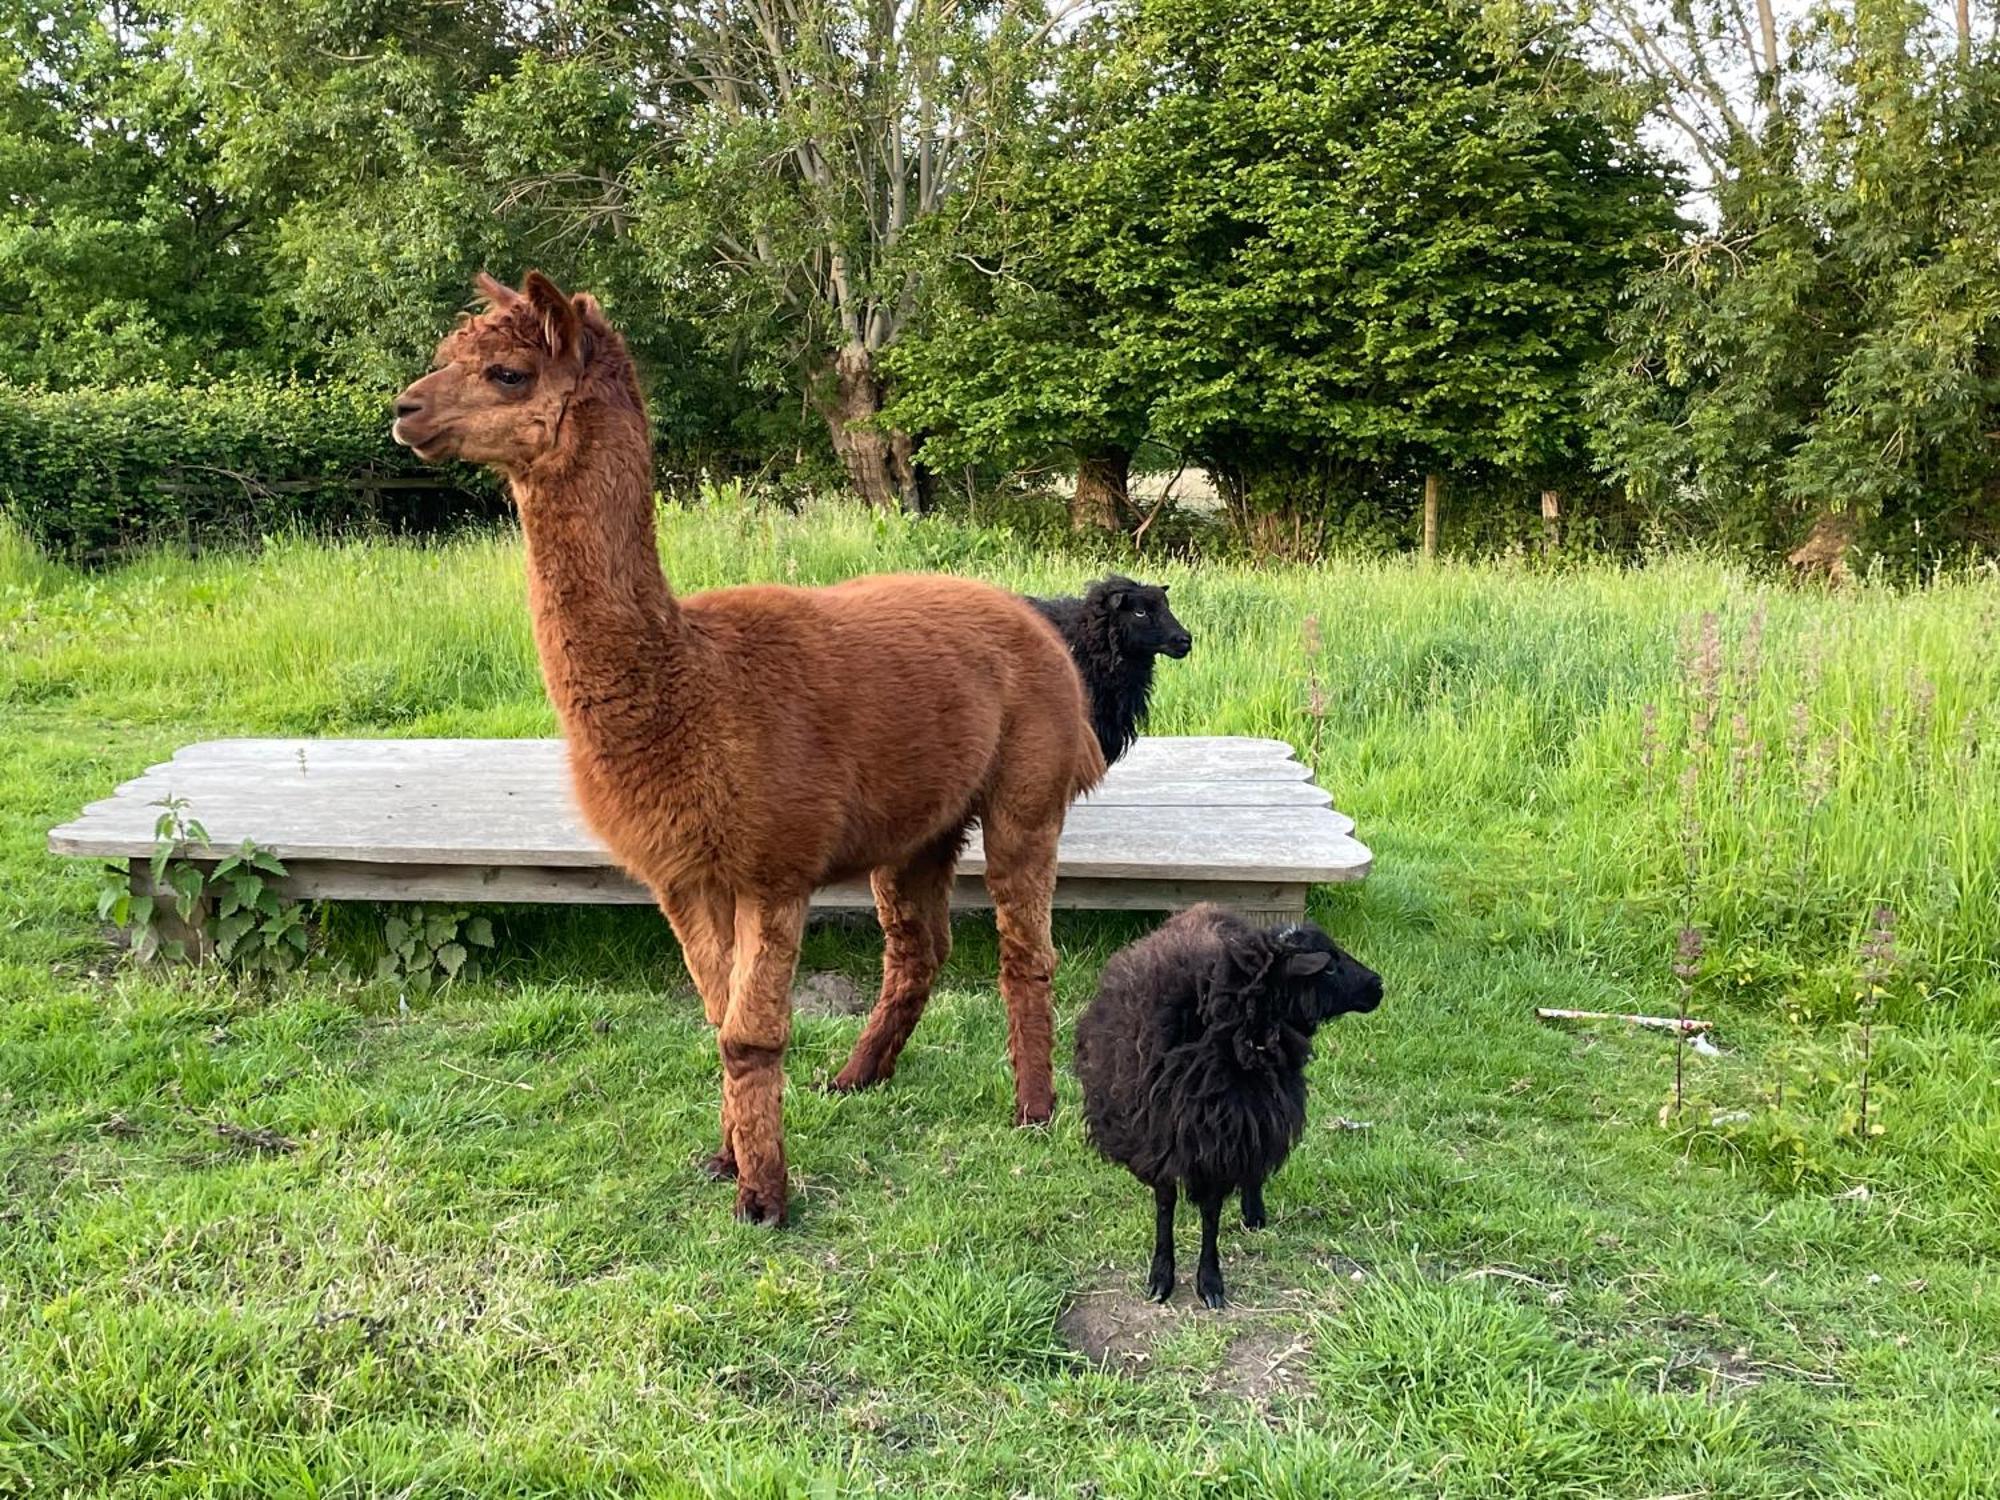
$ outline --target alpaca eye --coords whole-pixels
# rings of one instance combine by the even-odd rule
[[[502,386],[516,387],[525,383],[529,378],[527,372],[516,370],[509,367],[494,365],[485,372],[487,379]]]

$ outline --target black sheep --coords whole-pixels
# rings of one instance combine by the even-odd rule
[[[1112,575],[1093,583],[1082,597],[1030,598],[1026,601],[1053,623],[1066,642],[1080,672],[1090,706],[1092,724],[1107,765],[1116,761],[1132,744],[1146,720],[1155,659],[1160,654],[1182,659],[1190,652],[1193,638],[1168,607],[1167,589]]]
[[[1201,905],[1181,913],[1107,961],[1097,995],[1077,1023],[1075,1057],[1089,1139],[1104,1158],[1124,1165],[1155,1191],[1156,1237],[1148,1289],[1153,1300],[1167,1301],[1174,1287],[1174,1217],[1178,1187],[1200,1208],[1203,1228],[1196,1290],[1211,1308],[1225,1301],[1216,1243],[1220,1207],[1231,1191],[1240,1191],[1245,1227],[1265,1224],[1262,1184],[1286,1159],[1305,1127],[1305,1070],[1315,1028],[1338,1014],[1374,1011],[1382,996],[1381,977],[1344,953],[1314,924],[1296,924],[1260,930],[1216,905]]]

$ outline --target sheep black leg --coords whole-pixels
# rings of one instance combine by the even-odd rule
[[[1261,1180],[1243,1184],[1241,1191],[1242,1220],[1246,1229],[1256,1230],[1266,1227],[1267,1220]]]
[[[1225,1290],[1220,1268],[1217,1242],[1220,1212],[1227,1191],[1209,1187],[1198,1196],[1201,1215],[1201,1245],[1197,1272],[1196,1287],[1201,1300],[1211,1308],[1220,1308],[1225,1305]]]
[[[1175,1268],[1174,1233],[1177,1190],[1175,1183],[1167,1182],[1154,1186],[1156,1206],[1156,1228],[1155,1243],[1148,1283],[1148,1297],[1155,1302],[1164,1303],[1170,1299],[1175,1285]]]

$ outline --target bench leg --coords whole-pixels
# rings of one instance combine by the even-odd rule
[[[180,942],[185,960],[195,963],[206,962],[211,956],[210,940],[205,930],[206,896],[197,902],[190,921],[183,919],[178,910],[178,892],[154,886],[149,860],[132,858],[127,864],[129,885],[133,895],[151,897],[155,903],[153,918],[146,928],[136,933],[126,933],[133,955],[141,962],[152,962],[159,958],[166,943]]]
[[[1307,887],[1299,885],[1285,888],[1277,900],[1258,905],[1239,905],[1236,909],[1245,920],[1259,927],[1281,926],[1305,920]]]

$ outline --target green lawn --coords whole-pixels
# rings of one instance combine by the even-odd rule
[[[662,923],[645,912],[501,911],[488,976],[426,997],[326,973],[264,985],[121,965],[94,918],[98,873],[44,854],[45,829],[186,740],[237,733],[526,734],[551,730],[526,630],[516,541],[272,546],[257,557],[151,558],[91,576],[49,566],[0,539],[0,1493],[103,1495],[929,1495],[1974,1496],[2000,1491],[2000,583],[1970,578],[1915,592],[1792,593],[1706,562],[1619,569],[1154,566],[1198,640],[1190,661],[1163,664],[1158,730],[1281,735],[1299,745],[1378,855],[1366,885],[1317,897],[1315,914],[1389,982],[1382,1009],[1323,1033],[1308,1136],[1270,1191],[1271,1230],[1224,1234],[1231,1311],[1133,1306],[1150,1246],[1146,1193],[1085,1150],[1069,1079],[1052,1129],[1014,1131],[989,925],[967,919],[946,980],[893,1084],[851,1099],[817,1093],[859,1026],[842,1015],[801,1020],[787,1099],[796,1223],[777,1235],[741,1228],[691,1163],[714,1144],[714,1049]],[[1091,563],[1035,556],[1006,533],[817,510],[799,518],[734,508],[663,514],[664,555],[679,586],[937,566],[1037,588],[1081,583]],[[1689,1009],[1717,1020],[1721,1058],[1692,1056],[1678,1116],[1669,1038],[1536,1023],[1536,1005],[1672,1012],[1676,937],[1691,919],[1704,940]],[[1859,1125],[1858,949],[1879,904],[1893,909],[1896,952],[1873,1008],[1870,1126]],[[1101,960],[1145,922],[1061,917],[1063,1020],[1085,1003]],[[879,950],[868,928],[815,930],[805,965],[868,980]],[[380,912],[331,911],[325,941],[357,973],[379,948]],[[1085,1328],[1117,1335],[1103,1366],[1073,1350]]]

